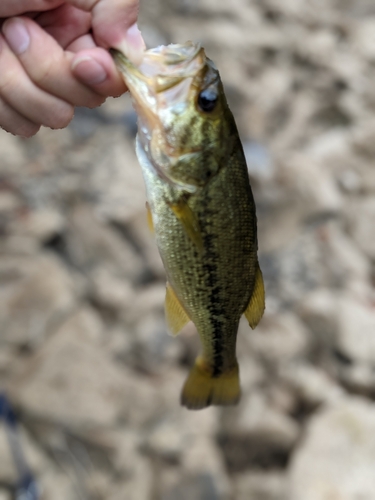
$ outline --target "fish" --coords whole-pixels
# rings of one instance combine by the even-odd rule
[[[129,90],[138,116],[138,132],[136,140],[136,151],[145,182],[150,225],[153,229],[167,279],[165,305],[166,322],[170,333],[176,336],[190,320],[194,323],[201,340],[202,350],[190,372],[181,392],[181,404],[189,409],[196,410],[212,405],[232,405],[239,401],[241,393],[236,348],[237,332],[241,316],[245,315],[251,328],[255,328],[262,316],[265,308],[264,284],[258,260],[256,208],[249,180],[245,157],[234,118],[228,106],[219,72],[200,45],[190,41],[183,44],[170,44],[145,51],[141,64],[136,66],[122,53],[113,49],[111,52]]]

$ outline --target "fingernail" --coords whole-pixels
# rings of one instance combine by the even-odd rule
[[[72,69],[79,78],[85,83],[89,85],[96,85],[104,82],[108,76],[106,71],[103,66],[99,64],[96,60],[88,56],[84,56],[76,58],[72,65]]]
[[[133,24],[126,32],[125,38],[120,44],[118,48],[134,63],[139,65],[142,60],[145,47],[145,43],[139,30],[137,24]]]
[[[24,23],[21,19],[13,18],[6,21],[3,25],[2,30],[6,40],[12,50],[16,55],[20,55],[24,53],[28,48],[30,44],[30,37],[27,29]]]

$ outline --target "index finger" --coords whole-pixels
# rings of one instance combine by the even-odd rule
[[[136,24],[139,11],[139,0],[69,0],[70,3],[83,10],[90,10],[92,15],[92,23],[93,33],[96,43],[100,46],[107,49],[113,47],[122,51],[131,59],[136,63],[140,59],[145,48],[145,44]]]
[[[10,17],[32,11],[41,11],[52,10],[65,3],[69,3],[74,6],[86,11],[91,12],[93,33],[96,43],[100,46],[107,49],[113,47],[122,51],[131,59],[136,62],[141,59],[145,45],[142,37],[136,25],[139,9],[139,0],[29,0],[0,0],[0,18]]]

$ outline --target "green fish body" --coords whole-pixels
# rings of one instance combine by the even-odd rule
[[[211,405],[235,404],[240,398],[240,390],[236,349],[236,337],[240,318],[244,313],[253,329],[259,321],[264,311],[264,286],[257,256],[257,235],[255,206],[249,182],[245,158],[235,123],[227,104],[218,72],[199,46],[189,43],[182,45],[172,45],[145,52],[144,63],[136,69],[124,56],[117,54],[115,58],[132,94],[139,117],[139,131],[137,139],[137,153],[145,181],[149,208],[158,247],[167,275],[166,312],[167,324],[172,334],[176,335],[189,320],[193,321],[201,338],[202,350],[183,388],[181,403],[191,409],[199,409]]]

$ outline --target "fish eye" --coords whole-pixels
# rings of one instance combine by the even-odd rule
[[[215,108],[218,101],[218,95],[216,91],[211,88],[207,88],[209,89],[203,89],[198,96],[198,105],[201,110],[205,112],[212,112]]]

